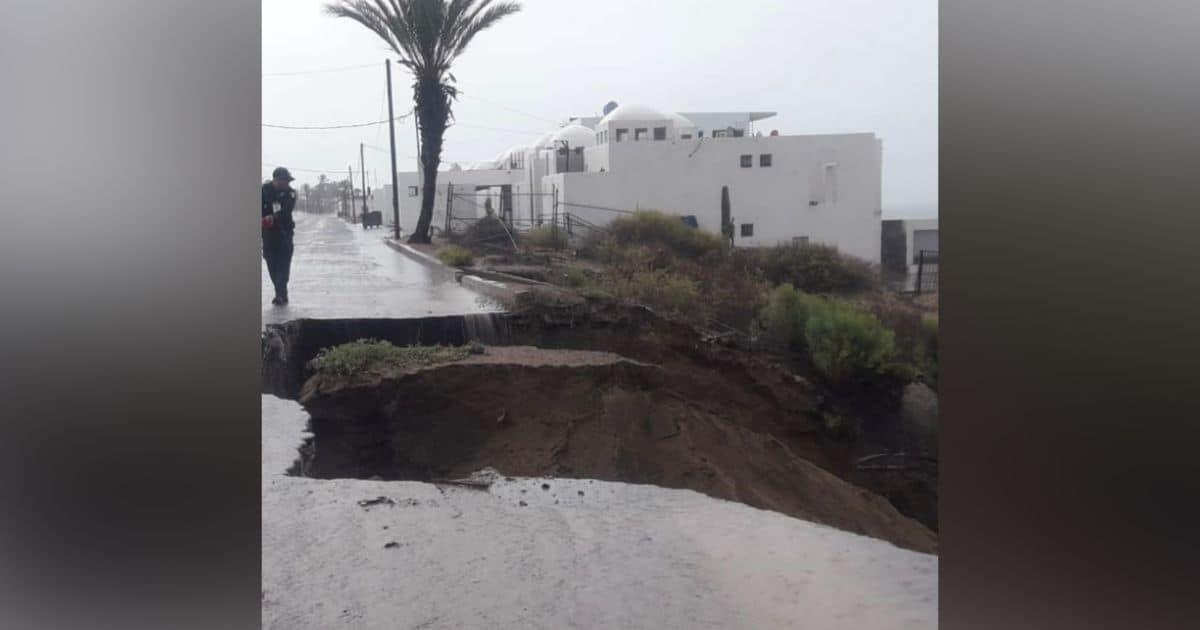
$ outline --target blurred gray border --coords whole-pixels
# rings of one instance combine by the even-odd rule
[[[0,627],[257,628],[260,619],[259,482],[259,381],[260,273],[256,199],[260,171],[261,9],[258,1],[18,1],[6,3],[0,22],[0,140],[4,174],[0,244],[3,367],[4,475]]]
[[[940,12],[940,141],[942,417],[940,619],[943,628],[1194,628],[1198,578],[1193,508],[1198,489],[1196,388],[1200,329],[1196,298],[1200,285],[1200,170],[1200,4],[1191,0],[1147,1],[944,0]]]

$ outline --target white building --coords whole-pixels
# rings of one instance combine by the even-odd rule
[[[646,208],[694,218],[700,228],[720,234],[725,223],[732,224],[736,246],[760,246],[803,241],[834,245],[844,252],[877,263],[880,259],[881,219],[881,141],[873,134],[786,135],[755,133],[754,124],[775,115],[771,112],[701,112],[667,113],[645,106],[624,104],[602,117],[573,117],[565,126],[464,170],[438,172],[433,225],[444,228],[448,208],[454,218],[479,218],[490,201],[491,209],[521,228],[550,221],[554,215],[602,226],[624,213]],[[417,172],[399,172],[401,224],[405,231],[414,230],[420,207],[420,180]],[[728,195],[730,212],[723,217],[722,196]]]

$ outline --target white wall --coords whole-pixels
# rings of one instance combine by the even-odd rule
[[[721,188],[728,185],[737,246],[763,246],[792,241],[794,237],[808,236],[810,242],[836,245],[841,251],[874,262],[880,261],[881,215],[879,208],[881,176],[878,142],[873,134],[725,138],[711,139],[706,136],[703,140],[610,143],[599,148],[608,150],[609,172],[555,174],[543,179],[544,190],[558,184],[562,201],[568,203],[611,207],[625,210],[654,209],[677,215],[695,215],[702,229],[719,233]],[[620,215],[602,210],[565,206],[566,210],[596,224],[604,224]],[[824,163],[836,163],[837,192],[822,189]],[[740,155],[753,155],[753,167],[740,168]],[[754,224],[754,236],[741,237],[742,223]],[[772,167],[759,167],[761,154],[772,154]],[[808,204],[813,197],[821,200],[815,207]],[[594,159],[589,151],[589,171]]]
[[[448,185],[454,185],[455,193],[473,195],[477,186],[491,186],[512,185],[514,193],[529,191],[528,175],[525,170],[465,170],[461,171],[439,171],[436,185],[432,224],[437,230],[444,227]],[[414,232],[419,216],[421,201],[420,188],[421,182],[416,172],[399,172],[398,179],[400,194],[399,200],[402,230],[408,233]],[[484,198],[455,198],[453,208],[454,215],[477,218],[484,215]],[[514,202],[519,212],[528,213],[527,201],[521,202],[514,196]],[[499,210],[498,198],[493,200],[493,209]],[[413,197],[409,189],[417,186],[417,194]]]

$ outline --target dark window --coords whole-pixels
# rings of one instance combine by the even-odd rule
[[[703,138],[704,136],[704,131],[702,130],[698,130],[697,133],[697,138]]]
[[[768,167],[772,166],[772,154],[761,154],[759,162],[760,167]]]
[[[713,138],[726,137],[728,133],[724,130],[713,130],[712,135]]]
[[[634,141],[641,141],[645,139],[648,133],[648,128],[635,128],[635,136]]]
[[[741,226],[740,231],[742,237],[753,237],[753,224],[743,223]]]
[[[419,192],[417,186],[410,186],[409,188],[408,186],[409,195],[410,197],[414,197],[418,196]]]
[[[666,140],[666,127],[655,127],[653,131],[653,140]]]
[[[740,166],[743,168],[751,168],[753,165],[753,156],[748,154],[746,155],[740,155]]]
[[[622,128],[618,128],[616,131],[615,141],[620,142],[624,141],[627,137],[628,133],[628,129]]]
[[[692,138],[692,134],[685,133],[680,135],[681,139],[687,140]]]

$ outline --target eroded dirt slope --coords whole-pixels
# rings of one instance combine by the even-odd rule
[[[498,347],[467,361],[404,372],[382,369],[348,377],[317,374],[304,385],[300,401],[312,416],[314,439],[301,469],[309,476],[331,478],[427,479],[463,476],[488,465],[513,476],[560,476],[631,482],[688,489],[883,539],[910,550],[936,552],[936,536],[921,524],[898,513],[885,499],[848,483],[814,465],[768,431],[756,429],[755,404],[744,396],[696,390],[684,375],[601,352],[548,350],[526,347]]]

